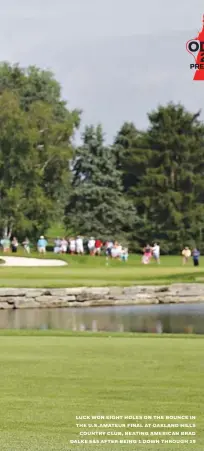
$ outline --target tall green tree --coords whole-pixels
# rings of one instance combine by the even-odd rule
[[[143,179],[146,173],[151,154],[147,134],[146,132],[142,132],[137,129],[133,123],[125,122],[115,137],[114,148],[116,154],[117,166],[121,170],[123,187],[126,197],[133,203],[135,210],[135,214],[134,227],[131,232],[131,246],[132,250],[137,251],[142,247],[143,247],[149,235],[150,227],[145,211],[145,201],[143,194],[141,196],[141,188],[143,183]]]
[[[132,123],[124,123],[116,136],[115,145],[118,166],[122,172],[124,190],[129,199],[133,200],[137,213],[135,226],[132,230],[132,242],[135,249],[142,247],[148,242],[159,241],[164,252],[178,252],[185,245],[193,246],[197,244],[202,250],[204,234],[203,226],[204,204],[204,126],[200,119],[200,112],[194,114],[187,111],[183,106],[170,103],[166,106],[162,106],[148,115],[150,125],[145,132],[140,133]]]
[[[159,240],[167,251],[177,251],[187,244],[192,246],[196,243],[200,248],[203,238],[203,225],[204,205],[203,201],[204,183],[203,175],[204,167],[204,126],[199,120],[199,114],[193,114],[189,112],[181,105],[170,104],[165,107],[161,107],[149,114],[150,127],[147,133],[147,138],[151,152],[146,171],[142,181],[139,193],[141,201],[139,207],[140,214],[146,216],[150,240]]]
[[[17,64],[12,65],[7,62],[2,62],[0,65],[0,94],[8,90],[19,96],[21,108],[25,111],[29,110],[31,105],[35,102],[40,101],[52,106],[53,110],[53,116],[59,121],[63,121],[71,118],[77,128],[80,124],[80,110],[76,109],[72,111],[67,109],[67,103],[62,98],[61,86],[58,81],[54,78],[54,74],[50,71],[41,69],[35,66],[30,66],[27,68],[22,68]]]
[[[97,236],[106,239],[118,239],[125,238],[133,225],[134,221],[134,209],[132,204],[124,196],[122,184],[121,174],[117,167],[116,155],[113,147],[104,145],[104,138],[101,126],[94,127],[90,126],[85,129],[82,146],[77,149],[73,166],[73,179],[72,188],[73,190],[66,209],[66,225],[72,228],[76,233]]]
[[[60,86],[51,73],[32,67],[26,70],[5,63],[0,66],[0,191],[1,205],[0,232],[24,234],[26,233],[35,235],[46,229],[52,221],[62,217],[70,186],[70,162],[73,156],[73,148],[72,139],[80,121],[80,112],[75,110],[71,111],[67,109],[66,103],[61,99],[61,90]]]

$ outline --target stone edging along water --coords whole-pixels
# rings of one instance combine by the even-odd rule
[[[120,287],[96,287],[90,288],[86,287],[57,289],[25,288],[0,288],[0,309],[45,308],[73,307],[108,306],[142,305],[161,304],[189,303],[204,302],[204,284],[174,284],[167,286],[142,286]]]

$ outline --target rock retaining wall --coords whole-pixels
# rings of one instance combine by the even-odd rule
[[[204,302],[204,284],[175,284],[168,286],[142,286],[120,287],[103,287],[89,288],[85,287],[75,288],[53,289],[15,288],[0,288],[0,309],[45,308],[70,307],[78,307],[126,305],[170,304],[171,303],[189,303]]]

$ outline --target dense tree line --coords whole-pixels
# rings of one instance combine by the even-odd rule
[[[117,133],[112,145],[106,145],[101,125],[96,126],[88,125],[83,134],[81,147],[76,147],[73,140],[76,130],[80,127],[81,111],[69,109],[61,94],[61,87],[50,72],[31,67],[25,70],[16,65],[1,63],[0,68],[0,234],[35,237],[46,230],[54,221],[64,221],[68,233],[98,236],[103,239],[117,239],[129,243],[131,250],[138,250],[148,242],[159,241],[163,252],[178,252],[185,245],[196,245],[204,251],[204,125],[200,119],[200,112],[194,114],[189,112],[181,105],[160,106],[148,115],[149,127],[144,131],[138,130],[134,124],[125,122]]]

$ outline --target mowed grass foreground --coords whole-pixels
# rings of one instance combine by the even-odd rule
[[[204,282],[204,258],[201,258],[200,267],[193,267],[192,258],[187,265],[182,266],[181,257],[177,257],[165,256],[161,258],[161,265],[157,265],[153,260],[149,265],[141,265],[141,256],[135,255],[131,255],[128,262],[115,261],[111,260],[107,262],[106,257],[74,256],[67,255],[63,256],[57,256],[52,253],[47,253],[46,257],[40,258],[59,258],[67,261],[68,265],[64,267],[51,267],[35,268],[37,267],[17,268],[5,267],[0,264],[0,287],[42,287],[51,288],[75,286],[127,286],[139,284],[166,284],[184,282]],[[38,254],[32,253],[30,257],[39,257]],[[26,256],[22,253],[18,253],[17,256]]]
[[[174,451],[203,451],[204,431],[203,405],[204,401],[203,382],[204,363],[203,356],[204,339],[200,337],[158,337],[140,336],[130,337],[129,335],[117,336],[111,335],[85,336],[57,336],[57,332],[53,332],[53,336],[42,333],[26,332],[26,336],[21,336],[19,332],[6,332],[7,337],[2,330],[0,338],[0,358],[1,372],[0,395],[1,400],[0,419],[0,451],[87,451],[91,450],[108,451],[153,451],[157,450]],[[70,444],[70,440],[79,438],[76,423],[86,423],[75,418],[82,415],[197,415],[197,444],[138,445],[116,444],[78,445]],[[130,423],[141,423],[137,420]],[[109,423],[121,422],[113,420]]]

